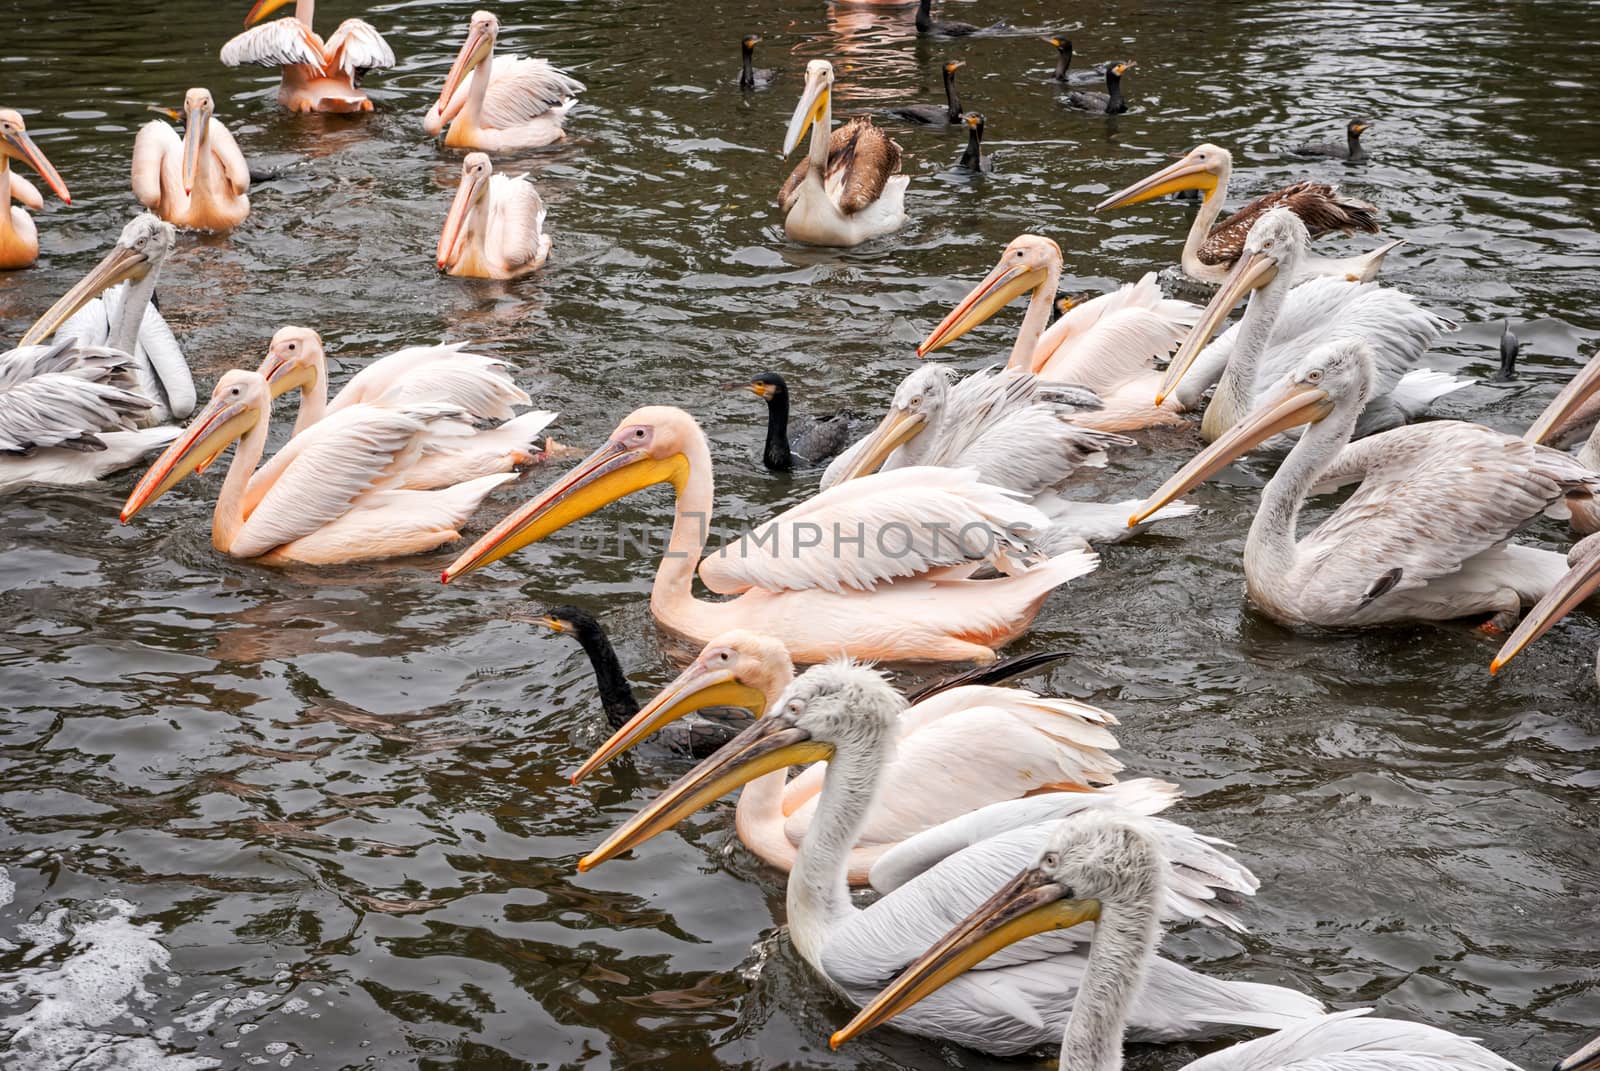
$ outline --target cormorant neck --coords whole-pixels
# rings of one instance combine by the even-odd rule
[[[789,470],[794,466],[788,431],[790,411],[789,397],[786,387],[778,386],[767,400],[768,414],[768,425],[762,463],[769,469]]]
[[[746,44],[742,49],[742,69],[739,83],[741,87],[750,88],[754,86],[753,49]]]
[[[1058,58],[1053,80],[1062,81],[1067,80],[1071,57],[1070,49],[1063,48],[1058,50]]]
[[[639,708],[612,644],[598,623],[585,621],[575,627],[575,635],[587,656],[593,670],[608,725],[614,730],[620,729],[638,712]]]
[[[982,161],[981,150],[981,137],[978,127],[969,127],[969,136],[967,144],[960,161],[960,165],[975,170],[980,170]]]
[[[948,118],[951,123],[959,122],[963,112],[960,104],[955,85],[955,71],[947,69],[944,74],[944,84],[947,100],[947,108]]]
[[[1111,68],[1107,70],[1108,103],[1107,108],[1108,114],[1117,113],[1125,110],[1120,84],[1120,77]]]
[[[1348,159],[1355,160],[1364,154],[1360,143],[1360,134],[1352,130],[1347,132]]]
[[[915,27],[919,33],[927,33],[932,28],[931,11],[931,0],[920,0],[915,19]]]

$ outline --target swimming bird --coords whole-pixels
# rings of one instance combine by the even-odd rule
[[[753,65],[754,46],[762,41],[760,37],[752,34],[744,37],[741,42],[742,65],[738,83],[740,89],[751,90],[765,88],[773,81],[776,72],[771,69],[757,69]]]
[[[152,426],[186,418],[193,412],[198,398],[189,365],[177,341],[153,300],[160,272],[176,245],[176,228],[146,211],[129,222],[105,257],[30,326],[19,344],[25,346],[42,343],[53,335],[77,341],[81,346],[110,348],[131,355],[138,393],[153,403],[140,425]]]
[[[1358,162],[1366,160],[1368,156],[1360,141],[1360,136],[1373,124],[1359,119],[1351,119],[1346,125],[1346,140],[1342,142],[1303,144],[1291,150],[1296,156],[1326,158],[1342,160],[1349,162]]]
[[[991,662],[995,650],[1025,630],[1050,590],[1095,568],[1094,555],[1074,550],[1026,566],[1038,556],[1025,537],[1046,527],[1045,516],[1000,489],[984,486],[969,472],[915,467],[857,480],[805,501],[719,549],[699,564],[699,577],[712,592],[738,596],[725,602],[701,601],[692,592],[696,566],[708,540],[713,496],[712,463],[705,435],[691,416],[675,407],[651,406],[630,413],[597,452],[492,529],[443,571],[447,584],[629,494],[657,483],[672,483],[677,495],[672,534],[657,570],[650,601],[655,618],[669,631],[698,644],[734,627],[758,628],[774,635],[797,661],[815,662],[844,651],[865,659]],[[988,567],[1008,573],[995,579],[971,579],[972,574]]]
[[[1162,931],[1161,911],[1174,882],[1184,881],[1146,821],[1110,812],[1091,811],[1059,822],[1036,857],[900,973],[830,1041],[834,1048],[876,1025],[900,1015],[959,980],[1022,972],[1041,956],[1028,942],[1039,935],[1094,923],[1089,951],[1080,976],[1056,979],[1061,1066],[1072,1071],[1122,1071],[1124,1035],[1130,1024],[1157,1013],[1166,997],[1154,968]],[[1271,1035],[1235,1044],[1185,1064],[1186,1071],[1447,1071],[1518,1071],[1514,1066],[1473,1041],[1427,1025],[1374,1017],[1360,1010],[1309,1015]],[[1029,978],[1028,991],[1033,996],[1040,984]]]
[[[1050,791],[1094,792],[1090,784],[1109,785],[1123,765],[1106,752],[1118,746],[1108,726],[1117,724],[1114,717],[1089,705],[991,684],[1061,655],[1029,655],[980,669],[980,683],[969,674],[926,690],[895,720],[896,749],[884,772],[884,787],[850,850],[847,871],[851,884],[866,885],[872,865],[890,848],[920,832],[990,804]],[[573,777],[574,784],[635,745],[705,707],[734,706],[759,717],[773,709],[794,679],[794,666],[781,642],[754,631],[734,630],[714,638],[690,666],[594,752]],[[740,793],[735,825],[741,842],[768,865],[788,874],[815,816],[825,763],[792,777],[781,767],[752,780]],[[1141,780],[1106,790],[1119,804],[1155,814],[1177,799],[1172,785]],[[951,755],[969,756],[971,761],[952,766]]]
[[[982,152],[982,142],[985,126],[984,116],[976,112],[969,112],[962,118],[969,131],[967,144],[958,162],[958,167],[978,173],[990,173],[993,169],[993,157]]]
[[[1071,39],[1062,34],[1056,34],[1044,39],[1057,49],[1057,62],[1051,81],[1067,84],[1082,85],[1099,84],[1103,78],[1103,70],[1093,69],[1073,71],[1069,70],[1074,51]]]
[[[1299,216],[1313,239],[1333,231],[1378,233],[1377,209],[1371,204],[1342,196],[1334,186],[1304,180],[1253,200],[1221,222],[1216,222],[1226,197],[1232,168],[1231,152],[1209,143],[1200,145],[1173,164],[1100,201],[1094,211],[1127,206],[1184,190],[1201,190],[1204,196],[1186,238],[1181,259],[1182,270],[1190,277],[1208,283],[1220,283],[1239,256],[1251,226],[1268,209],[1282,205]],[[1345,276],[1366,282],[1376,277],[1385,255],[1400,242],[1396,240],[1361,255],[1344,258],[1309,258],[1304,267],[1309,273]]]
[[[807,67],[805,89],[790,121],[782,154],[788,157],[809,128],[811,134],[808,155],[793,171],[779,191],[778,202],[785,219],[785,233],[794,241],[823,246],[852,246],[899,229],[905,223],[904,196],[910,178],[901,174],[901,148],[865,116],[857,116],[830,134],[833,67],[827,60],[812,60]]]
[[[130,355],[101,347],[83,346],[69,338],[47,345],[21,346],[0,354],[0,495],[34,483],[69,485],[91,482],[134,463],[178,435],[177,427],[142,427],[154,404],[138,393]]]
[[[1323,275],[1308,276],[1302,266],[1309,254],[1310,237],[1301,219],[1281,205],[1260,215],[1250,230],[1238,260],[1172,358],[1155,398],[1160,404],[1173,395],[1184,409],[1197,409],[1207,388],[1216,386],[1201,422],[1202,436],[1212,442],[1252,410],[1263,393],[1272,390],[1313,344],[1344,339],[1365,340],[1375,357],[1375,375],[1354,434],[1359,438],[1414,420],[1435,398],[1470,385],[1472,381],[1415,367],[1448,324],[1400,290]],[[1248,306],[1240,322],[1207,346],[1236,303],[1248,296]]]
[[[1126,72],[1136,66],[1133,61],[1115,63],[1107,67],[1105,74],[1106,93],[1078,90],[1069,92],[1066,99],[1069,107],[1098,114],[1121,114],[1128,110],[1122,94],[1121,79]]]
[[[555,633],[572,635],[579,643],[592,667],[606,723],[614,733],[623,730],[640,710],[613,646],[604,628],[590,613],[573,606],[560,606],[535,620]],[[703,715],[685,724],[678,721],[660,726],[650,739],[651,743],[675,753],[704,759],[732,739],[750,720],[747,716],[733,720],[719,720]]]
[[[249,213],[250,168],[231,133],[214,115],[213,95],[205,88],[192,88],[186,93],[184,105],[184,132],[181,138],[169,123],[154,119],[142,127],[135,141],[131,168],[133,193],[142,204],[170,223],[190,230],[227,231],[238,225]]]
[[[848,413],[836,413],[820,418],[810,417],[795,419],[791,416],[790,396],[786,379],[777,373],[762,373],[749,380],[747,389],[767,402],[768,417],[767,432],[761,461],[769,470],[786,471],[796,468],[796,462],[803,466],[819,464],[832,458],[849,444],[852,433],[852,421]]]
[[[1049,528],[1036,540],[1043,551],[1054,553],[1082,543],[1118,542],[1134,534],[1125,519],[1138,500],[1106,504],[1068,498],[1066,492],[1079,468],[1104,467],[1109,450],[1136,445],[1126,436],[1077,426],[1077,409],[1061,402],[1031,373],[983,370],[955,383],[952,368],[927,364],[909,374],[896,391],[889,409],[876,429],[829,466],[821,482],[824,489],[869,473],[913,466],[972,468],[982,482],[1017,492],[1049,519]],[[1195,512],[1192,506],[1176,504],[1151,520],[1165,520]]]
[[[453,421],[469,432],[462,410],[447,405],[351,406],[292,439],[265,466],[266,477],[252,483],[251,477],[264,453],[272,400],[266,379],[254,371],[232,370],[220,377],[205,408],[144,474],[121,510],[123,524],[205,462],[238,442],[213,510],[212,547],[232,557],[274,565],[347,563],[418,554],[460,538],[459,528],[493,488],[515,477],[509,473],[488,475],[439,490],[409,490],[398,487],[397,476],[420,455],[431,426]]]
[[[864,909],[854,906],[847,885],[851,851],[879,808],[895,805],[890,786],[906,704],[878,672],[844,660],[812,668],[787,687],[768,713],[650,803],[578,863],[586,871],[636,846],[740,785],[750,785],[774,768],[827,761],[811,824],[795,855],[786,895],[788,935],[798,953],[836,992],[860,1006],[961,918],[996,891],[1008,875],[1034,858],[1060,819],[1084,809],[1120,809],[1115,794],[1064,792],[1001,802],[928,829],[884,853],[871,872],[876,887],[882,871],[891,890]],[[1075,985],[1084,970],[1087,933],[1070,931],[1036,938],[1029,947],[1031,962],[1014,969],[967,973],[899,1018],[907,1031],[1002,1055],[1022,1053],[1061,1035],[1061,992]],[[1136,1007],[1131,1032],[1144,1041],[1202,1037],[1231,1025],[1284,1025],[1321,1011],[1315,1000],[1279,987],[1213,979],[1152,955],[1148,1000]],[[1185,881],[1170,884],[1160,915],[1238,926],[1228,906],[1257,887],[1256,879],[1212,840],[1174,823],[1149,818],[1172,853],[1184,858]],[[987,757],[982,747],[947,754],[937,778]],[[937,732],[938,723],[915,734]]]
[[[1265,615],[1284,624],[1345,628],[1490,615],[1492,628],[1509,628],[1523,606],[1541,599],[1565,572],[1561,554],[1509,542],[1516,531],[1540,515],[1565,516],[1567,494],[1600,490],[1600,476],[1565,455],[1474,424],[1442,420],[1398,428],[1350,443],[1375,377],[1372,348],[1363,342],[1347,339],[1314,346],[1277,385],[1259,397],[1252,411],[1167,480],[1130,518],[1130,524],[1213,475],[1233,459],[1291,426],[1308,425],[1265,488],[1245,544],[1244,571],[1249,596]],[[1310,492],[1359,481],[1360,486],[1325,520],[1304,538],[1296,535],[1297,515]]]
[[[1512,324],[1508,319],[1503,326],[1502,334],[1499,342],[1500,362],[1496,372],[1489,377],[1491,382],[1513,382],[1517,377],[1517,364],[1520,353],[1520,342],[1517,335],[1512,330]]]
[[[931,331],[916,351],[921,358],[944,347],[992,317],[1019,295],[1031,296],[1005,367],[1013,371],[1032,372],[1045,382],[1078,384],[1097,394],[1101,408],[1074,417],[1079,425],[1111,432],[1184,423],[1175,403],[1153,404],[1159,376],[1153,361],[1170,353],[1192,326],[1200,310],[1190,303],[1164,297],[1153,273],[1108,295],[1077,302],[1053,324],[1047,324],[1063,270],[1061,248],[1050,238],[1025,233],[1010,241],[993,270]]]
[[[295,0],[294,15],[257,26],[253,25],[287,4],[290,0],[257,0],[244,21],[249,29],[226,42],[220,53],[221,62],[230,67],[248,64],[283,68],[277,96],[280,104],[291,111],[346,113],[373,111],[373,103],[359,85],[367,71],[395,66],[394,54],[380,33],[363,19],[345,19],[326,42],[313,31],[314,0]]]
[[[361,368],[329,403],[327,359],[321,337],[311,328],[289,325],[277,330],[257,371],[267,380],[273,399],[293,390],[299,390],[298,412],[291,436],[297,436],[326,418],[357,405],[376,404],[402,407],[438,403],[457,407],[472,421],[497,422],[497,426],[465,433],[456,421],[443,422],[438,435],[425,437],[423,454],[405,469],[398,486],[415,489],[450,487],[470,478],[509,471],[532,462],[538,453],[537,438],[559,414],[541,409],[517,415],[513,407],[531,405],[531,399],[511,378],[509,365],[498,359],[465,352],[466,343],[408,347],[380,358]]]
[[[1507,638],[1490,664],[1491,675],[1496,674],[1528,645],[1539,638],[1568,613],[1586,601],[1600,586],[1600,531],[1587,536],[1573,546],[1566,557],[1568,569],[1530,610]],[[1597,653],[1597,680],[1600,680],[1600,653]]]
[[[495,14],[479,10],[471,16],[468,35],[446,79],[441,94],[424,118],[424,130],[431,135],[443,133],[446,146],[497,152],[540,147],[565,138],[564,123],[585,85],[544,60],[494,54],[500,26]]]
[[[466,156],[457,192],[437,242],[436,262],[440,270],[458,277],[508,279],[526,275],[544,266],[553,242],[544,229],[546,209],[532,182],[525,175],[509,176],[493,173],[492,163],[486,153],[474,152]]]
[[[36,211],[43,210],[43,198],[30,182],[10,170],[10,161],[15,159],[26,163],[38,173],[63,202],[70,205],[71,200],[68,188],[54,168],[28,135],[22,116],[12,109],[0,108],[0,208],[5,209],[0,214],[0,271],[30,267],[37,259],[39,251],[36,225],[26,211],[11,204],[13,200]]]
[[[943,64],[943,83],[946,102],[943,106],[925,104],[909,105],[891,110],[891,115],[918,124],[943,126],[959,124],[964,118],[956,88],[956,71],[965,65],[965,61],[951,60]]]
[[[919,0],[918,8],[913,21],[918,35],[925,35],[949,37],[963,37],[990,31],[1004,27],[1004,22],[997,22],[985,29],[970,23],[959,21],[933,20],[931,12],[931,0]]]

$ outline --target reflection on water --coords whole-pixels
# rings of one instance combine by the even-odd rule
[[[228,239],[183,236],[161,299],[203,382],[259,356],[285,322],[318,328],[341,375],[406,343],[462,339],[514,362],[539,405],[562,410],[557,438],[589,450],[635,405],[671,401],[703,419],[718,459],[718,514],[735,525],[805,496],[811,484],[761,470],[762,405],[722,384],[764,369],[790,377],[800,410],[875,409],[912,364],[912,347],[1021,229],[1050,233],[1068,253],[1065,290],[1101,290],[1175,258],[1193,207],[1165,201],[1097,217],[1090,204],[1203,139],[1235,150],[1235,199],[1311,174],[1378,203],[1402,247],[1389,276],[1456,321],[1433,367],[1479,378],[1495,369],[1501,321],[1514,319],[1528,358],[1521,379],[1450,395],[1448,413],[1520,430],[1593,344],[1600,273],[1588,52],[1600,19],[1588,4],[1132,5],[1049,6],[946,2],[946,17],[1012,29],[972,41],[915,41],[911,8],[803,1],[499,5],[505,48],[569,68],[589,86],[564,144],[496,165],[530,172],[548,203],[556,251],[542,273],[511,285],[440,278],[430,257],[460,163],[419,128],[478,1],[320,6],[327,22],[360,13],[384,30],[401,65],[368,81],[380,110],[368,118],[288,116],[274,106],[274,71],[222,68],[214,59],[247,5],[178,0],[164,6],[18,1],[4,42],[6,92],[75,192],[40,215],[41,266],[0,276],[0,330],[12,338],[102,253],[132,210],[126,159],[146,107],[205,84],[253,162],[278,174],[252,191],[253,215]],[[166,497],[127,528],[115,522],[132,473],[101,487],[26,491],[0,501],[0,889],[0,1037],[44,1067],[187,1067],[934,1066],[954,1053],[885,1031],[834,1055],[823,1040],[847,1015],[781,936],[782,885],[735,845],[729,805],[698,815],[625,859],[580,876],[576,858],[683,769],[630,759],[578,787],[565,778],[601,736],[593,685],[577,646],[519,618],[570,601],[602,616],[641,695],[674,673],[645,601],[654,563],[584,553],[612,525],[664,525],[669,492],[654,490],[448,589],[435,579],[443,559],[278,573],[218,558],[208,540],[215,472]],[[1591,948],[1597,735],[1593,620],[1579,614],[1490,682],[1492,641],[1464,627],[1321,635],[1286,632],[1247,609],[1239,576],[1243,537],[1261,470],[1195,492],[1201,516],[1107,553],[1103,568],[1052,599],[1021,649],[1067,646],[1074,655],[1034,683],[1116,712],[1129,770],[1183,783],[1185,820],[1232,841],[1264,881],[1245,936],[1183,930],[1166,947],[1206,971],[1296,985],[1341,1006],[1370,1005],[1475,1035],[1526,1067],[1546,1066],[1593,1027],[1600,956]],[[788,245],[771,198],[792,163],[776,155],[806,60],[836,60],[840,114],[938,98],[940,63],[961,57],[964,102],[984,112],[1000,170],[977,181],[951,172],[960,139],[902,127],[912,223],[895,239],[844,252]],[[1111,120],[1071,112],[1048,81],[1055,53],[1038,35],[1068,29],[1084,63],[1131,57],[1130,113]],[[1144,435],[1084,492],[1127,497],[1157,484],[1198,441],[1183,429]],[[1295,161],[1286,146],[1337,135],[1352,114],[1373,118],[1367,165]],[[964,338],[948,356],[968,368],[1005,351],[1021,309]],[[780,79],[766,92],[737,91],[738,40],[753,31]],[[548,467],[496,493],[480,525],[551,479]],[[1177,1067],[1190,1050],[1133,1049],[1132,1067]],[[1561,548],[1567,533],[1549,525],[1534,537]]]

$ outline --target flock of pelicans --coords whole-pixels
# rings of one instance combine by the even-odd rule
[[[1311,180],[1268,193],[1219,222],[1232,168],[1229,152],[1209,143],[1101,202],[1101,210],[1195,190],[1202,198],[1181,253],[1182,272],[1217,289],[1205,308],[1163,296],[1153,273],[1093,300],[1057,301],[1063,255],[1050,238],[1023,234],[917,349],[920,357],[948,346],[1025,295],[1027,308],[1004,365],[964,376],[930,363],[906,376],[877,426],[852,444],[848,420],[792,427],[786,384],[768,375],[748,385],[771,407],[765,463],[782,469],[831,460],[816,495],[706,556],[714,477],[708,439],[687,411],[654,405],[631,412],[597,451],[471,544],[442,573],[451,583],[646,486],[671,484],[677,509],[650,599],[659,623],[704,648],[676,681],[640,708],[598,624],[573,608],[543,619],[585,643],[614,734],[580,770],[579,778],[650,737],[703,760],[579,863],[589,870],[738,788],[737,834],[755,854],[788,874],[788,926],[795,947],[829,984],[863,1009],[833,1044],[881,1023],[1003,1055],[1060,1041],[1063,1071],[1120,1068],[1123,1037],[1162,1043],[1247,1027],[1277,1031],[1201,1058],[1191,1068],[1512,1068],[1485,1048],[1437,1028],[1343,1011],[1281,986],[1213,979],[1156,954],[1164,923],[1187,920],[1235,928],[1258,880],[1219,841],[1158,815],[1178,799],[1175,787],[1147,779],[1121,781],[1108,712],[999,683],[1057,656],[996,660],[996,650],[1023,634],[1053,589],[1097,567],[1091,548],[1189,510],[1177,498],[1251,450],[1282,456],[1248,533],[1243,566],[1252,603],[1281,623],[1347,627],[1471,617],[1510,632],[1493,671],[1600,585],[1600,535],[1561,555],[1512,541],[1536,517],[1567,517],[1580,534],[1600,529],[1600,434],[1575,456],[1546,444],[1596,421],[1600,361],[1581,371],[1522,438],[1463,421],[1411,421],[1465,381],[1420,367],[1446,323],[1399,290],[1372,282],[1393,243],[1337,260],[1312,251],[1317,236],[1377,230],[1376,209]],[[134,143],[133,190],[153,210],[129,222],[113,250],[0,357],[0,487],[91,481],[165,447],[125,501],[124,522],[235,446],[213,513],[213,546],[236,558],[318,564],[423,553],[453,540],[487,494],[539,454],[538,437],[556,414],[535,410],[505,364],[454,345],[412,347],[367,365],[331,398],[324,344],[311,328],[283,327],[256,371],[227,371],[185,428],[198,400],[181,348],[150,299],[179,227],[227,230],[248,213],[249,168],[206,90],[186,97],[183,134],[153,121]],[[543,209],[530,182],[493,174],[488,153],[555,141],[581,84],[543,61],[496,55],[497,19],[480,11],[423,127],[471,153],[438,246],[438,266],[457,275],[515,276],[544,262]],[[778,197],[790,237],[844,246],[895,230],[906,218],[898,147],[866,116],[832,128],[832,65],[811,61],[783,148],[810,147]],[[358,75],[395,59],[371,25],[349,19],[326,41],[312,31],[312,0],[297,0],[294,16],[260,24],[223,47],[223,62],[282,65],[281,104],[300,111],[370,111]],[[1206,446],[1145,500],[1097,504],[1072,497],[1073,476],[1131,443],[1126,431],[1185,423],[1197,411]],[[0,111],[0,185],[25,205],[40,199],[7,161],[26,162],[66,201],[68,189],[12,111]],[[905,698],[864,660],[978,662],[979,668]],[[25,266],[38,252],[33,223],[14,207],[0,236],[8,267]],[[298,392],[290,440],[263,464],[274,399]],[[1353,483],[1356,490],[1305,536],[1296,527],[1306,500]],[[977,28],[933,22],[922,0],[918,30],[952,37]],[[1561,1063],[1564,1071],[1600,1068],[1599,1042]],[[1324,155],[1360,159],[1360,123]],[[741,87],[767,85],[745,38]],[[957,100],[949,63],[945,122],[968,121]],[[745,708],[749,723],[709,720],[705,708]],[[1059,81],[1068,81],[1072,44],[1057,36]],[[1108,111],[1129,63],[1107,69]],[[862,910],[849,889],[866,883],[882,895]],[[286,3],[258,0],[247,26]],[[728,599],[696,597],[694,577]]]

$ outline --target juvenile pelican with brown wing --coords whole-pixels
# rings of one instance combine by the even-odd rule
[[[809,153],[780,188],[778,201],[785,218],[785,232],[791,239],[811,245],[848,247],[898,230],[907,220],[903,201],[910,177],[901,174],[901,148],[865,116],[855,117],[830,134],[833,67],[827,60],[812,60],[807,67],[805,88],[789,124],[782,155],[787,156],[810,130]]]

